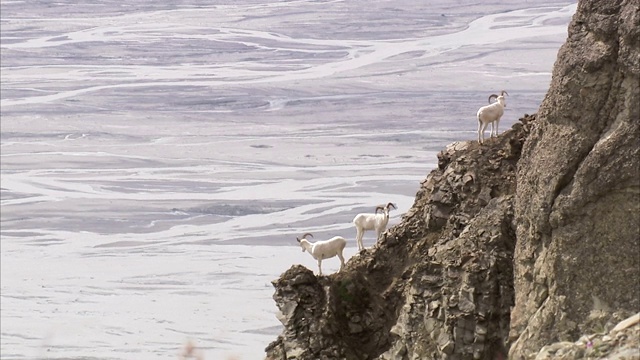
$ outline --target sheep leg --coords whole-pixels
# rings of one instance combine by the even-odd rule
[[[495,135],[497,138],[498,134],[498,128],[500,120],[501,119],[497,119],[495,122]]]
[[[322,276],[321,263],[322,260],[320,259],[318,260],[319,276]]]
[[[341,271],[343,268],[345,264],[344,258],[342,253],[338,253],[337,255],[339,258],[341,262],[340,269],[339,271]]]
[[[358,251],[363,250],[364,247],[362,242],[363,236],[364,231],[359,228],[357,230],[356,242],[357,240]]]
[[[481,121],[479,121],[478,134],[478,141],[481,145],[483,143],[484,139],[484,133],[488,124]]]

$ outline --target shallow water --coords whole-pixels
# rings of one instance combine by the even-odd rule
[[[505,1],[487,4],[435,2],[300,1],[268,2],[181,2],[177,4],[102,1],[98,4],[38,1],[2,1],[0,10],[2,26],[1,149],[1,353],[3,359],[77,358],[82,359],[176,359],[186,341],[193,341],[208,360],[235,356],[245,359],[262,359],[264,347],[280,333],[271,282],[296,262],[317,271],[315,261],[298,247],[294,237],[309,231],[318,239],[341,235],[350,239],[346,257],[355,255],[355,231],[350,223],[354,215],[390,201],[397,205],[389,225],[397,224],[412,204],[421,181],[437,165],[436,153],[450,142],[476,139],[475,113],[493,91],[508,90],[508,106],[499,128],[504,131],[525,113],[535,113],[547,89],[558,49],[576,5],[568,1]],[[323,261],[325,274],[338,270],[337,258]],[[373,234],[365,235],[365,246],[374,245]]]

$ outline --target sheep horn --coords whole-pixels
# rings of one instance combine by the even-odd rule
[[[306,239],[307,236],[309,236],[313,237],[314,236],[310,233],[306,233],[302,235],[302,239]]]
[[[386,209],[382,206],[377,206],[375,210],[376,215],[377,214],[379,210],[385,211],[383,210]]]
[[[496,98],[497,100],[498,96],[497,94],[491,94],[488,99],[488,101],[491,105],[491,100],[492,98]]]
[[[502,90],[501,92],[501,96],[502,96],[506,95],[504,94],[509,95],[506,91]]]
[[[393,209],[397,209],[395,205],[393,203],[389,202],[386,206],[387,209],[389,209],[389,207],[393,207]]]

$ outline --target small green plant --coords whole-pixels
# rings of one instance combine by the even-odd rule
[[[338,288],[338,295],[342,301],[352,303],[355,299],[354,295],[350,293],[348,288],[351,283],[349,280],[342,280],[339,285]]]

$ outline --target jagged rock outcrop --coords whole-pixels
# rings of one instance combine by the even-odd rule
[[[376,246],[353,257],[342,272],[326,277],[315,278],[310,270],[297,266],[292,268],[274,283],[276,303],[282,314],[281,319],[287,330],[267,349],[268,359],[397,359],[492,358],[505,355],[509,331],[510,309],[513,304],[513,253],[515,246],[515,228],[513,222],[516,185],[516,165],[535,116],[527,116],[500,137],[487,141],[483,147],[476,142],[453,143],[438,155],[439,165],[420,186],[414,206],[403,216],[402,224],[389,230]]]
[[[477,142],[454,142],[438,155],[439,164],[421,185],[413,205],[400,224],[388,230],[376,245],[351,258],[342,272],[319,278],[302,266],[294,266],[274,282],[276,303],[286,330],[267,348],[267,359],[507,359],[563,358],[598,357],[592,346],[599,340],[612,356],[624,356],[640,348],[640,339],[627,339],[638,334],[636,326],[614,336],[608,333],[618,321],[640,311],[640,54],[638,1],[606,1],[582,0],[570,27],[568,41],[559,52],[551,87],[537,115],[524,117],[513,128],[480,146]]]
[[[559,52],[550,89],[539,110],[537,124],[526,143],[518,168],[518,189],[516,198],[517,246],[514,262],[516,299],[511,322],[511,357],[515,359],[530,358],[544,345],[557,341],[572,341],[582,333],[590,333],[591,319],[615,311],[625,311],[630,314],[640,311],[640,116],[640,1],[603,1],[585,0],[580,2],[570,26],[568,40]]]

